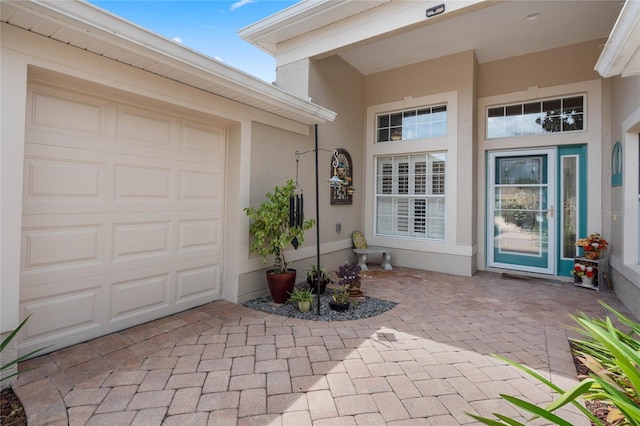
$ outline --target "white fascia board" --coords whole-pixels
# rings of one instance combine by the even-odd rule
[[[186,72],[208,79],[235,90],[247,97],[281,107],[321,123],[332,120],[337,116],[334,112],[295,96],[277,87],[267,83],[253,76],[179,44],[134,24],[84,1],[53,1],[31,0],[11,2],[17,7],[31,12],[65,27],[77,30],[80,28],[93,37],[123,48],[142,56],[151,58],[159,62],[178,67]]]
[[[606,78],[621,75],[625,76],[635,57],[637,61],[638,50],[640,52],[640,1],[636,0],[627,0],[615,24],[604,48],[596,64],[595,69],[601,76]]]
[[[483,0],[448,0],[441,3],[445,5],[445,13],[430,18],[426,18],[426,10],[440,2],[426,1],[408,1],[390,2],[359,14],[307,33],[293,39],[280,43],[276,47],[276,53],[277,67],[306,58],[325,55],[329,52],[333,52],[349,46],[399,31],[409,27],[429,21],[435,23],[442,19],[447,19],[449,15],[478,4],[487,3]]]
[[[312,19],[320,15],[328,9],[332,9],[338,7],[343,4],[345,0],[319,0],[317,1],[304,1],[295,4],[283,10],[247,26],[242,28],[237,32],[240,37],[271,55],[275,56],[275,49],[277,42],[277,33],[291,25],[298,24],[302,21]]]

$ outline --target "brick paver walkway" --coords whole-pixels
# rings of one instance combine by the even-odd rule
[[[565,388],[572,384],[576,373],[569,350],[565,325],[572,325],[568,314],[580,310],[592,315],[605,315],[595,300],[602,299],[623,312],[627,312],[613,294],[600,293],[564,284],[505,279],[500,274],[480,273],[468,278],[400,268],[393,271],[372,270],[365,274],[362,289],[370,296],[400,302],[397,307],[380,316],[356,321],[332,322],[305,321],[270,315],[220,301],[39,357],[22,364],[20,368],[40,367],[21,376],[13,385],[27,412],[30,426],[45,425],[269,425],[453,425],[474,423],[464,412],[490,415],[494,411],[517,417],[518,413],[497,396],[501,393],[523,396],[538,404],[551,400],[548,389],[488,354],[498,353],[537,369]],[[572,424],[589,424],[573,411],[563,413]]]

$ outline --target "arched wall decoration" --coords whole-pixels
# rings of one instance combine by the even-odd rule
[[[618,141],[613,145],[612,156],[612,162],[611,166],[612,168],[611,187],[622,186],[622,178],[623,160],[622,145],[620,141]]]
[[[341,182],[339,186],[330,188],[331,202],[332,205],[352,204],[353,194],[355,190],[353,184],[353,167],[351,157],[347,150],[338,147],[331,163],[331,172],[330,176],[337,176]]]

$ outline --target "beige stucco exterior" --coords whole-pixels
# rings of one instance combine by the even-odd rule
[[[313,143],[313,127],[306,123],[266,111],[264,100],[255,101],[256,107],[221,96],[73,47],[2,22],[0,83],[2,88],[0,168],[1,195],[0,202],[0,280],[2,293],[0,311],[0,337],[5,338],[25,316],[25,310],[21,303],[21,278],[24,253],[22,232],[25,137],[28,86],[33,79],[60,87],[63,94],[65,86],[88,97],[94,96],[113,99],[123,104],[141,105],[149,111],[157,110],[167,114],[186,117],[224,129],[225,156],[220,160],[224,167],[223,225],[220,241],[224,254],[219,278],[221,284],[217,298],[238,302],[249,291],[244,284],[251,271],[264,269],[258,260],[250,257],[248,250],[249,239],[248,224],[243,208],[262,199],[264,191],[295,175],[295,151],[308,149]],[[18,338],[2,355],[2,364],[27,350]],[[30,349],[52,344],[47,351],[63,348],[55,339],[39,338],[30,343]],[[277,89],[273,102],[298,103],[299,99]],[[313,192],[312,175],[303,171],[303,185]],[[265,282],[254,279],[250,285],[266,293]],[[47,319],[34,314],[29,323],[36,328],[38,323]],[[250,81],[250,85],[264,85],[264,92],[275,92],[269,84]],[[303,168],[307,171],[312,169],[311,157],[306,156]],[[314,252],[307,246],[302,256],[312,257]],[[107,306],[105,300],[97,300],[95,306]],[[65,335],[72,334],[75,327],[70,326]],[[308,212],[313,207],[309,196]],[[295,116],[297,108],[290,106]],[[238,73],[238,80],[246,78]],[[317,117],[318,123],[325,120]],[[300,263],[302,270],[307,265]]]
[[[340,134],[360,134],[362,158],[356,165],[364,171],[363,199],[361,223],[354,226],[364,231],[369,242],[394,248],[394,264],[470,276],[478,269],[487,269],[487,207],[486,156],[491,152],[586,146],[587,230],[604,234],[611,243],[611,279],[614,289],[634,312],[640,312],[640,271],[638,264],[637,180],[639,93],[640,76],[603,79],[593,66],[608,70],[622,68],[626,62],[614,62],[612,53],[618,48],[623,61],[629,57],[633,44],[619,47],[617,41],[626,39],[617,36],[603,57],[603,46],[612,42],[602,38],[561,46],[479,63],[474,51],[470,50],[426,61],[406,60],[412,64],[394,67],[385,63],[386,71],[362,74],[340,56],[347,50],[346,57],[363,67],[362,52],[375,53],[369,45],[388,49],[394,36],[380,33],[378,40],[363,29],[362,34],[346,33],[339,49],[328,43],[323,51],[321,35],[349,27],[350,20],[355,28],[369,14],[376,16],[376,12],[369,12],[317,26],[316,34],[300,30],[300,36],[264,47],[278,59],[277,83],[303,96],[321,96],[323,102],[329,102],[332,97],[362,99],[361,105],[354,101],[330,106],[343,115],[357,116],[358,112],[365,112],[361,122],[340,120],[330,124],[331,131]],[[447,237],[443,243],[421,242],[375,235],[374,181],[376,155],[444,150],[447,154]],[[487,107],[576,94],[586,94],[587,125],[584,131],[564,134],[493,139],[485,139],[485,112]],[[447,138],[404,143],[395,147],[374,143],[375,114],[386,111],[396,111],[446,101],[451,113]],[[294,21],[289,14],[256,24],[252,30],[243,30],[243,36],[255,44],[262,40],[275,40],[278,19],[290,24]],[[622,141],[624,148],[625,170],[623,187],[611,187],[611,154],[615,141]],[[629,13],[615,31],[631,31],[635,7],[627,7]],[[410,35],[415,14],[406,21],[406,32]],[[379,55],[392,54],[389,50],[381,50]],[[371,69],[383,64],[374,60]],[[398,23],[396,31],[403,31],[402,24]],[[320,9],[317,18],[325,18]],[[349,79],[336,78],[347,74]],[[309,58],[302,53],[307,48]],[[315,86],[323,90],[314,93]],[[410,38],[406,42],[416,46]]]
[[[117,39],[113,31],[100,39],[141,59],[155,61],[164,49],[185,60],[176,65],[185,75],[181,79],[142,69],[2,22],[0,83],[2,90],[0,117],[0,278],[2,297],[0,304],[0,337],[6,336],[24,317],[20,304],[24,158],[28,84],[33,77],[79,90],[210,122],[225,129],[222,284],[219,297],[239,303],[268,293],[264,271],[270,266],[249,253],[249,221],[242,209],[262,202],[265,193],[297,174],[299,186],[304,190],[306,217],[319,220],[320,242],[314,230],[307,233],[303,247],[287,251],[287,258],[302,276],[316,260],[316,244],[320,247],[322,266],[329,270],[354,259],[351,248],[351,231],[363,230],[369,243],[393,248],[392,264],[468,276],[487,267],[487,154],[494,151],[585,145],[587,154],[588,232],[600,232],[610,241],[611,279],[617,295],[636,315],[640,315],[640,290],[638,198],[638,171],[640,120],[640,76],[602,78],[594,69],[606,39],[600,38],[480,63],[478,52],[468,48],[442,56],[364,74],[339,54],[353,44],[376,43],[380,30],[374,25],[353,26],[347,17],[287,40],[278,61],[276,87],[256,82],[237,71],[219,70],[220,64],[198,57],[167,41],[156,50],[144,48],[158,40],[140,32],[142,42],[134,46]],[[375,174],[376,156],[433,152],[446,153],[446,217],[444,240],[430,241],[376,235],[374,231],[375,209]],[[563,134],[494,139],[485,139],[486,107],[574,94],[586,94],[587,129]],[[374,143],[376,113],[447,103],[447,135],[425,140],[404,141],[401,145]],[[367,19],[379,20],[391,35],[403,26],[417,28],[423,24],[421,5],[392,2],[383,7],[353,14],[353,23],[366,24]],[[353,161],[353,181],[356,191],[351,205],[330,205],[330,190],[324,181],[331,176],[332,151],[336,148],[347,149]],[[611,188],[611,151],[616,140],[624,144],[624,185]],[[313,122],[318,122],[320,218],[316,218],[314,132]],[[232,74],[221,87],[219,94],[205,90],[214,73],[203,76],[202,67]],[[114,20],[92,10],[86,18]],[[20,349],[14,346],[2,356],[14,356]],[[398,19],[388,20],[387,7]],[[139,30],[123,26],[123,33]]]
[[[604,226],[618,244],[611,249],[612,278],[616,293],[629,309],[637,315],[640,310],[640,269],[638,265],[638,240],[632,236],[638,235],[638,190],[638,158],[640,158],[640,106],[637,101],[640,97],[640,77],[614,77],[607,80],[606,92],[610,101],[610,137],[607,144],[611,148],[615,142],[621,141],[624,157],[622,186],[606,188],[604,204]],[[604,185],[608,186],[612,166],[610,157],[605,157],[603,172],[605,178]]]

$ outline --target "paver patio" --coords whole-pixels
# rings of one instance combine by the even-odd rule
[[[498,397],[502,393],[526,397],[537,404],[552,400],[548,389],[489,355],[496,352],[546,373],[558,385],[568,387],[575,382],[576,372],[569,349],[567,325],[573,325],[568,315],[579,310],[591,315],[605,316],[605,310],[596,303],[600,299],[628,314],[614,294],[594,292],[565,283],[508,279],[494,273],[481,272],[470,278],[396,267],[394,271],[372,270],[365,273],[362,288],[367,295],[400,303],[395,308],[377,317],[345,322],[305,321],[261,313],[228,302],[220,301],[23,362],[19,368],[40,367],[24,374],[12,385],[24,404],[30,425],[269,425],[454,425],[475,423],[464,412],[490,415],[494,411],[517,417],[518,413]],[[562,413],[574,425],[589,424],[575,410]]]

